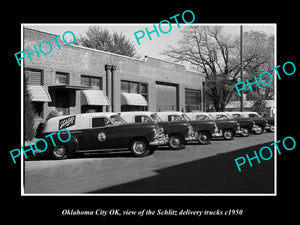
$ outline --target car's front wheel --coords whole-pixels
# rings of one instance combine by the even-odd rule
[[[65,146],[63,145],[58,145],[56,146],[55,146],[51,152],[51,154],[53,158],[59,160],[68,158],[67,157],[67,150]]]
[[[198,134],[198,141],[199,143],[204,145],[212,143],[211,142],[211,138],[208,132],[206,131],[199,131]]]
[[[245,128],[241,128],[242,132],[242,136],[244,137],[248,137],[250,134],[250,129],[246,127]]]
[[[137,138],[137,139],[132,140],[130,144],[129,148],[132,154],[137,157],[142,157],[148,155],[149,155],[150,151],[148,148],[147,141],[141,138]]]
[[[275,128],[274,125],[271,125],[269,129],[266,129],[267,132],[275,132]]]
[[[263,127],[258,125],[256,130],[253,132],[256,134],[262,134],[264,131]]]
[[[184,148],[184,143],[183,139],[180,135],[176,134],[173,134],[169,136],[169,147],[173,150],[179,150],[183,148]]]
[[[225,140],[232,140],[234,137],[234,133],[231,129],[227,129],[223,131],[223,136]]]

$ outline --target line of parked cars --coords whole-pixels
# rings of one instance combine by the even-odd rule
[[[44,125],[42,132],[39,137],[44,138],[50,134],[64,128],[68,129],[71,134],[71,140],[66,143],[60,142],[58,139],[55,147],[49,138],[48,142],[48,152],[56,159],[64,159],[70,155],[77,155],[88,152],[124,149],[129,149],[134,157],[142,157],[153,153],[158,146],[165,145],[174,150],[181,150],[188,142],[197,142],[203,145],[210,144],[212,139],[217,138],[222,138],[226,140],[232,140],[237,135],[246,137],[252,134],[262,134],[265,130],[268,132],[274,132],[274,119],[270,118],[266,119],[262,117],[256,112],[215,112],[211,113],[201,112],[191,112],[187,113],[174,111],[162,112],[136,111],[115,113],[111,112],[78,114],[72,115],[54,117],[48,120]]]

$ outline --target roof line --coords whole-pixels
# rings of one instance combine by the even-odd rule
[[[154,60],[157,60],[172,64],[174,64],[182,67],[186,70],[185,71],[198,74],[202,74],[201,73],[194,71],[188,70],[185,65],[170,61],[162,59],[152,57],[147,55],[143,56],[140,58],[136,58],[128,56],[118,54],[105,51],[91,48],[83,46],[72,44],[67,46],[70,46],[87,50],[98,52],[105,54],[121,57],[129,59],[138,60],[136,61],[146,62],[148,58],[150,58]],[[24,26],[22,27],[25,29],[52,35],[57,36],[57,34],[54,34],[50,32],[47,32],[34,29]],[[65,45],[66,45],[63,41],[61,42]]]
[[[126,58],[133,59],[145,62],[145,60],[132,57],[118,54],[105,51],[91,48],[83,46],[72,44],[67,46],[71,46],[76,47],[88,50],[90,50],[103,53],[106,54],[118,56]],[[28,29],[30,30],[39,32],[52,35],[57,36],[57,34],[54,34],[50,32],[47,32],[34,29],[23,26],[24,29]],[[62,44],[66,45],[65,43]]]

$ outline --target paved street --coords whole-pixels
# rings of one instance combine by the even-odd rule
[[[153,155],[142,158],[135,158],[131,156],[129,152],[118,152],[108,153],[86,154],[82,157],[73,158],[62,160],[42,159],[38,157],[33,157],[32,160],[25,161],[25,194],[30,193],[122,193],[185,193],[191,194],[196,193],[202,194],[209,193],[274,193],[274,166],[273,159],[267,161],[263,161],[259,165],[254,159],[252,169],[247,164],[242,168],[242,172],[238,172],[234,160],[236,157],[243,156],[247,153],[253,157],[253,150],[259,150],[262,146],[267,145],[274,140],[274,133],[265,133],[261,135],[252,135],[248,138],[238,137],[231,141],[215,140],[209,145],[190,144],[183,150],[177,151],[173,151],[166,148],[160,148]]]

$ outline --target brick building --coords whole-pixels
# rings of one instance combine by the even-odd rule
[[[149,57],[138,59],[111,53],[74,45],[66,45],[58,38],[61,49],[60,50],[54,40],[49,40],[57,35],[26,28],[24,28],[23,33],[24,42],[23,49],[28,49],[31,54],[32,62],[26,54],[24,61],[24,73],[28,80],[28,88],[31,94],[37,118],[44,119],[51,110],[56,110],[61,114],[67,115],[77,113],[82,113],[94,111],[116,111],[145,110],[154,111],[177,110],[203,110],[203,83],[205,80],[205,76],[195,72],[187,71],[183,65]],[[39,58],[35,52],[34,46],[38,48],[39,44],[44,41],[49,41],[52,45],[52,52],[47,55],[40,54]],[[43,51],[48,52],[49,45],[43,45]]]

